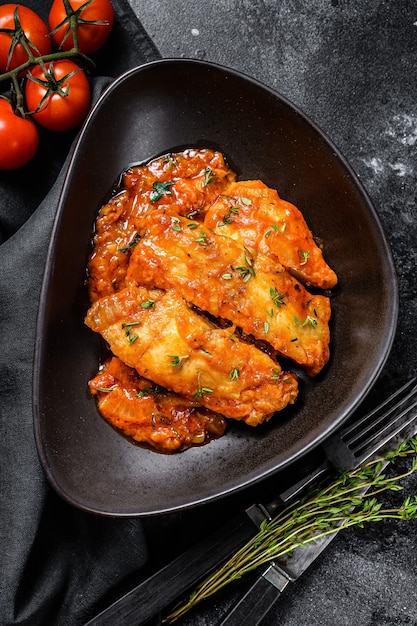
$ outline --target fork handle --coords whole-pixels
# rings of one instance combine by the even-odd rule
[[[266,615],[278,599],[280,595],[290,581],[282,572],[275,568],[273,563],[255,581],[246,592],[232,607],[223,619],[218,622],[217,626],[257,626]]]

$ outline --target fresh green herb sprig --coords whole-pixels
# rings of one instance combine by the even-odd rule
[[[417,496],[407,497],[398,507],[384,508],[378,497],[386,491],[402,491],[400,482],[417,470],[417,436],[399,445],[397,449],[364,464],[355,470],[346,472],[337,470],[327,479],[312,486],[305,495],[284,508],[272,521],[265,520],[261,525],[259,532],[225,563],[198,585],[188,598],[179,604],[163,621],[173,622],[199,603],[230,583],[238,579],[262,565],[292,554],[296,548],[316,542],[322,538],[352,526],[363,527],[366,523],[377,522],[385,519],[406,520],[417,519]],[[406,457],[411,459],[411,468],[393,475],[381,473],[386,464]]]

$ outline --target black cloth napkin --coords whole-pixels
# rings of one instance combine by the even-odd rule
[[[112,600],[129,585],[128,577],[146,562],[147,552],[142,524],[139,520],[99,518],[82,512],[63,502],[49,487],[40,465],[34,440],[32,413],[32,367],[37,310],[45,260],[52,225],[65,172],[65,163],[77,132],[53,133],[41,132],[41,148],[35,159],[23,169],[13,172],[0,172],[0,310],[1,326],[0,381],[1,396],[0,409],[0,565],[0,622],[1,626],[18,625],[79,626],[105,607],[99,602]],[[93,57],[97,67],[91,80],[94,99],[112,79],[130,68],[159,58],[159,53],[135,16],[126,0],[112,0],[116,16],[114,28],[105,47]],[[32,0],[23,3],[35,10],[46,20],[50,3]],[[0,85],[4,94],[8,85]]]

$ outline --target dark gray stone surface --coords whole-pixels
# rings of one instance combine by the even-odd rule
[[[371,2],[339,0],[224,0],[212,3],[197,0],[157,1],[130,0],[134,10],[164,57],[187,57],[212,61],[240,70],[273,88],[303,109],[327,134],[350,162],[374,202],[393,250],[400,285],[400,314],[398,330],[392,352],[382,373],[375,396],[385,387],[387,391],[416,371],[416,347],[417,293],[415,275],[417,260],[416,191],[417,103],[416,90],[417,68],[417,6],[414,0],[375,0]],[[362,529],[352,529],[340,534],[322,557],[276,604],[261,625],[304,626],[380,626],[417,624],[416,574],[417,570],[416,522],[388,521]],[[234,504],[226,501],[213,510],[209,508],[152,523],[153,532],[148,528],[151,544],[151,558],[158,559],[177,537],[178,545],[185,544],[187,532],[194,538],[216,525],[215,515],[227,517]],[[216,596],[180,623],[198,626],[213,625],[248,583],[243,581]],[[405,482],[405,494],[417,493],[417,476]]]

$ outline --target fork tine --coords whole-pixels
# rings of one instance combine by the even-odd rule
[[[412,402],[414,403],[408,405],[394,417],[394,419],[388,423],[376,433],[371,436],[367,441],[355,447],[351,447],[352,453],[362,462],[374,454],[377,450],[385,445],[408,426],[417,418],[417,411],[415,410],[417,406],[417,398]],[[390,414],[389,410],[384,416],[384,417]],[[407,418],[403,419],[405,415]]]
[[[417,417],[417,377],[414,377],[374,409],[353,424],[347,427],[334,437],[333,446],[329,439],[330,446],[326,445],[327,454],[340,468],[349,469],[362,463],[369,458],[379,449],[383,447],[397,435],[409,426]],[[342,445],[337,445],[338,440]]]
[[[348,426],[332,435],[320,445],[326,454],[325,460],[295,483],[281,492],[279,497],[268,503],[266,507],[269,514],[273,515],[282,504],[297,496],[307,487],[329,470],[332,465],[344,470],[350,470],[354,469],[370,458],[377,450],[383,447],[401,433],[403,438],[414,435],[417,431],[417,375],[392,394],[374,409]],[[259,505],[255,506],[256,519],[252,515],[252,506],[246,511],[256,524],[258,519],[265,519],[264,513],[259,517]],[[414,422],[416,427],[411,434],[402,432]]]
[[[417,377],[414,377],[392,394],[380,404],[353,424],[345,428],[340,431],[340,438],[344,440],[349,439],[353,441],[355,432],[360,430],[361,437],[374,427],[373,426],[381,421],[391,411],[393,411],[405,401],[407,401],[417,389]],[[380,417],[374,418],[378,413],[382,413]],[[369,422],[369,426],[365,427],[366,422]]]
[[[329,462],[344,470],[351,470],[358,467],[378,450],[390,443],[390,449],[395,447],[394,440],[400,435],[398,442],[417,434],[417,376],[394,393],[377,407],[339,433],[332,436],[322,444]],[[299,547],[288,557],[278,559],[278,563],[272,563],[255,581],[244,595],[218,624],[218,626],[240,624],[260,624],[288,582],[297,580],[302,573],[311,565],[335,535],[327,535],[309,546]],[[311,472],[310,475],[285,491],[284,504],[294,495],[298,495],[305,486],[311,484]],[[325,466],[323,464],[314,471],[314,476],[319,476]],[[271,504],[276,511],[276,500],[266,505],[267,511],[271,510]],[[379,473],[388,465],[387,461],[380,464]],[[370,485],[361,488],[360,492],[365,495]]]

